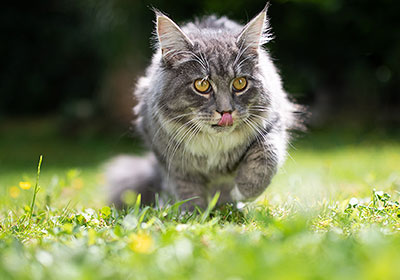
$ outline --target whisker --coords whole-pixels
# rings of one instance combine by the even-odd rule
[[[199,53],[201,57],[203,62],[206,64],[207,68],[207,72],[210,72],[210,66],[208,60],[207,61],[206,57],[203,52],[201,52]]]
[[[267,123],[267,125],[271,125],[273,124],[272,121],[267,118],[266,117],[255,114],[250,113],[250,117],[255,117]]]
[[[165,129],[165,125],[170,123],[174,121],[174,120],[181,119],[186,116],[195,115],[194,111],[189,113],[181,114],[170,119],[166,120],[163,119],[162,121],[160,118],[161,118],[161,114],[157,115],[158,119],[159,118],[160,126],[155,133],[152,139],[151,147],[153,147],[154,141],[158,135],[161,131],[161,129]],[[155,116],[157,113],[156,111],[156,113]]]
[[[240,45],[238,53],[234,61],[233,65],[237,65],[236,64],[240,58],[242,54],[242,51],[241,53],[244,43],[244,39],[241,43],[241,45]]]
[[[184,134],[181,138],[180,140],[176,141],[176,142],[173,148],[171,155],[168,155],[167,164],[168,162],[167,174],[168,182],[169,184],[169,178],[172,162],[173,159],[179,147],[183,142],[188,135],[190,135],[190,132],[194,129],[196,128],[196,123],[192,123],[189,128]],[[192,119],[191,122],[196,121],[196,119]]]
[[[244,62],[250,59],[252,59],[256,56],[251,55],[253,56],[248,56],[240,61],[236,67],[240,69],[240,68]]]
[[[244,49],[242,48],[243,46],[244,41],[243,41],[237,57],[234,62],[235,68],[240,70],[240,67],[243,61],[243,60],[237,64],[237,63],[242,56],[245,52],[250,46],[251,45],[247,45]],[[247,57],[250,58],[254,56],[252,56]]]
[[[205,62],[197,55],[194,53],[190,51],[178,51],[172,50],[165,53],[164,56],[168,56],[172,57],[183,54],[187,54],[195,58],[191,59],[185,59],[184,62],[192,61],[197,62],[208,72],[208,69]]]
[[[258,129],[256,125],[252,123],[250,119],[247,119],[246,122],[248,122],[248,125],[255,129],[260,134],[256,135],[256,139],[259,144],[261,147],[265,158],[267,159],[268,157],[267,143],[266,145],[267,140],[266,136]],[[264,181],[266,175],[265,173],[261,181]],[[268,166],[267,167],[268,169]]]
[[[193,122],[195,120],[193,119],[190,120],[180,125],[179,127],[173,134],[169,135],[169,140],[165,149],[164,152],[165,155],[168,155],[168,150],[169,150],[171,145],[173,145],[173,144],[182,132],[185,133],[186,126]]]
[[[201,130],[204,126],[202,126],[200,122],[195,123],[198,125],[197,129],[194,129],[188,139],[185,144],[187,143],[188,144],[183,146],[182,159],[181,163],[182,167],[182,170],[183,172],[186,165],[184,162],[185,159],[186,161],[186,157],[185,155],[187,148],[188,145],[190,145],[190,143],[194,137],[196,137]]]

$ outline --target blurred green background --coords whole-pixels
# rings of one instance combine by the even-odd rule
[[[87,0],[83,1],[61,0],[55,1],[44,0],[34,3],[9,2],[0,9],[1,49],[0,100],[0,173],[32,166],[40,153],[45,153],[45,163],[72,166],[98,163],[117,152],[138,151],[137,142],[132,141],[132,89],[138,77],[142,75],[151,58],[154,15],[152,7],[159,9],[179,23],[207,14],[225,15],[244,24],[261,10],[266,2],[262,0],[147,1],[131,0]],[[306,105],[312,113],[308,125],[310,139],[314,131],[329,129],[327,140],[332,141],[332,132],[339,138],[344,129],[355,134],[351,139],[362,139],[364,134],[393,138],[400,126],[400,18],[398,14],[400,2],[385,0],[378,1],[356,0],[272,0],[268,13],[275,38],[267,47],[281,72],[285,88],[296,101]],[[90,149],[90,154],[83,156],[82,152],[73,152],[73,148],[83,151]]]
[[[131,88],[150,60],[154,15],[150,7],[155,7],[166,13],[179,23],[207,14],[225,15],[244,24],[260,11],[266,2],[262,0],[183,1],[93,0],[78,1],[64,0],[54,1],[44,0],[31,5],[5,4],[0,11],[2,38],[1,49],[0,116],[2,120],[18,117],[56,116],[71,121],[106,120],[117,123],[125,123],[130,120]],[[398,16],[400,5],[398,1],[334,0],[272,0],[269,14],[275,38],[268,46],[283,77],[287,91],[301,103],[310,105],[314,115],[315,125],[324,125],[329,121],[341,119],[347,122],[348,116],[352,116],[351,120],[366,121],[370,125],[400,123],[400,78],[400,20]]]

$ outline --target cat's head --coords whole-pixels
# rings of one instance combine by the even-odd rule
[[[165,15],[157,12],[156,30],[160,63],[160,77],[162,81],[161,96],[159,97],[160,111],[167,120],[195,131],[218,135],[232,132],[236,130],[245,130],[256,131],[259,123],[268,122],[268,115],[270,103],[270,93],[266,82],[268,70],[262,67],[263,60],[269,59],[262,47],[270,38],[268,31],[268,23],[265,9],[243,27],[225,18],[210,17],[187,25],[181,28]]]

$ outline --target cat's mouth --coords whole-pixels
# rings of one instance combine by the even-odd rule
[[[232,125],[226,126],[222,126],[218,124],[212,124],[211,127],[212,128],[214,132],[220,133],[225,132],[225,133],[227,132],[231,132],[234,128],[236,126]]]
[[[213,124],[212,126],[211,124],[212,129],[216,132],[218,133],[221,132],[227,132],[233,127],[231,126],[221,126],[217,124]]]
[[[211,125],[212,128],[218,132],[226,131],[233,127],[234,123],[233,117],[231,113],[232,112],[225,112],[221,114],[221,118],[219,119],[218,123],[214,124]]]
[[[233,123],[228,125],[222,125],[218,123],[219,124],[212,124],[211,127],[212,127],[219,128],[217,127],[224,128],[228,128],[233,126]]]
[[[221,126],[217,124],[213,124],[210,126],[217,129],[222,128],[227,128],[225,126]]]
[[[232,126],[233,124],[233,118],[231,113],[229,112],[224,112],[221,116],[221,118],[218,123],[217,125],[222,126]]]
[[[229,125],[213,124],[211,126],[212,128],[218,131],[225,131],[230,129],[231,127],[232,129],[233,124],[233,123]]]

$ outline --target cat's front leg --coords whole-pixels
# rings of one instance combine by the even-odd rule
[[[207,206],[207,201],[205,193],[205,183],[201,181],[194,180],[193,178],[174,178],[174,191],[178,199],[181,200],[192,199],[184,204],[183,208],[192,212],[195,208],[195,205],[202,209],[205,209]]]
[[[233,201],[245,201],[254,199],[261,195],[270,183],[272,178],[275,174],[282,156],[283,151],[279,147],[279,145],[274,145],[274,143],[263,143],[256,141],[249,149],[243,159],[238,168],[238,171],[235,180],[235,186],[230,193]]]

